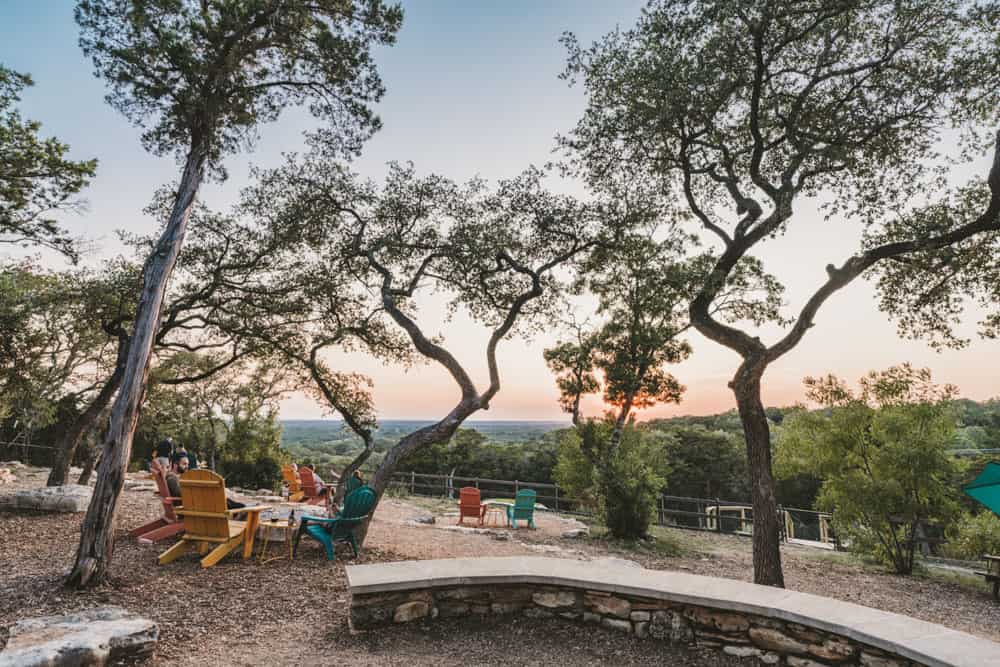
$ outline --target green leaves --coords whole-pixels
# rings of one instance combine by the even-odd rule
[[[14,106],[20,99],[21,90],[33,84],[30,77],[12,71],[0,65],[0,243],[17,243],[27,245],[41,245],[55,250],[75,261],[77,257],[72,237],[61,228],[53,216],[61,211],[79,210],[83,203],[74,197],[88,185],[96,170],[97,160],[73,161],[65,158],[70,148],[55,138],[42,138],[39,134],[42,125],[35,121],[23,120]]]
[[[818,500],[820,508],[834,513],[834,522],[839,534],[852,540],[856,548],[868,549],[901,574],[912,572],[915,532],[921,523],[938,523],[950,518],[957,512],[958,464],[947,452],[955,437],[954,387],[933,385],[928,371],[905,365],[871,373],[861,380],[861,391],[856,395],[833,375],[820,380],[806,378],[809,397],[827,407],[823,412],[800,411],[785,418],[778,441],[775,464],[779,476],[788,477],[802,472],[824,479]]]
[[[81,47],[93,60],[97,74],[109,82],[108,102],[134,123],[147,129],[143,137],[147,148],[158,154],[174,153],[183,156],[194,147],[206,154],[218,170],[222,156],[254,142],[258,125],[275,120],[286,106],[303,105],[329,125],[328,131],[343,152],[353,153],[380,123],[368,105],[378,100],[384,91],[370,53],[376,45],[392,43],[401,24],[402,9],[376,0],[319,0],[310,2],[279,0],[204,0],[159,0],[137,3],[127,0],[79,0],[74,14],[81,29]]]

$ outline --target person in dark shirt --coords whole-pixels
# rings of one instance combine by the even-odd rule
[[[189,452],[182,444],[176,446],[172,460],[174,467],[176,467],[180,459],[186,457],[188,460],[188,465],[187,469],[198,469],[198,464],[197,457],[193,452]]]
[[[166,482],[171,496],[181,498],[181,487],[179,477],[189,469],[189,459],[185,456],[179,459],[174,470],[167,473]],[[227,509],[240,509],[246,507],[246,504],[234,501],[226,497]]]
[[[174,445],[171,438],[166,438],[157,444],[154,450],[154,460],[162,467],[166,469],[170,467],[174,463],[173,458],[173,453]]]

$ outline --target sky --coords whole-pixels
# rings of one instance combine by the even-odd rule
[[[396,46],[378,49],[375,57],[388,93],[376,107],[385,127],[367,145],[355,168],[367,177],[380,178],[389,160],[412,160],[421,172],[436,172],[461,182],[477,175],[495,182],[553,158],[554,135],[570,130],[584,107],[583,93],[558,79],[566,58],[558,37],[568,29],[586,43],[617,27],[633,24],[643,4],[636,0],[507,0],[493,3],[452,0],[404,1],[405,19]],[[178,178],[176,161],[147,154],[139,142],[140,132],[104,102],[105,87],[79,49],[69,0],[0,0],[0,62],[16,71],[30,73],[37,84],[26,92],[20,109],[23,116],[43,123],[43,134],[56,136],[70,145],[72,158],[99,158],[98,175],[86,193],[87,211],[65,217],[65,227],[88,241],[85,262],[96,266],[120,250],[115,230],[149,233],[157,223],[142,213],[156,188]],[[922,342],[899,339],[894,324],[878,311],[872,285],[860,280],[834,295],[820,311],[815,326],[795,349],[772,365],[765,375],[763,393],[767,405],[786,405],[803,400],[802,378],[831,372],[852,381],[868,371],[908,361],[932,369],[936,381],[956,384],[964,396],[980,400],[1000,395],[996,379],[1000,342],[976,340],[964,350],[935,352]],[[796,210],[800,218],[785,236],[766,244],[760,256],[785,285],[789,312],[795,312],[824,279],[827,263],[840,264],[856,249],[860,233],[856,226],[843,220],[823,221],[808,203]],[[337,368],[366,373],[374,379],[377,410],[382,419],[428,419],[443,416],[460,396],[457,387],[442,368],[418,365],[406,372],[357,355],[333,355],[330,360]],[[526,340],[506,340],[498,353],[503,387],[488,412],[476,416],[480,419],[561,419],[554,382],[542,359],[542,350],[559,339],[557,330]],[[736,406],[726,385],[738,365],[738,355],[695,334],[690,337],[694,355],[670,369],[688,389],[681,404],[648,409],[639,418],[716,413]],[[224,210],[235,201],[252,165],[276,166],[283,152],[302,149],[302,132],[316,126],[306,114],[294,110],[262,129],[253,152],[228,159],[229,181],[206,185],[201,198],[210,206]],[[421,322],[429,332],[439,333],[482,386],[488,382],[484,350],[488,332],[461,316],[443,325],[440,301],[420,301]],[[293,395],[281,403],[282,419],[322,418],[323,408],[308,398]],[[586,401],[583,408],[593,414],[603,409],[599,398]],[[761,339],[772,342],[780,331],[764,328]],[[64,265],[58,258],[42,256],[53,269]],[[575,183],[559,186],[583,194]]]

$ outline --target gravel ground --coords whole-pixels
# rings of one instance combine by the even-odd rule
[[[328,655],[362,664],[452,665],[465,664],[600,664],[737,665],[740,661],[714,653],[705,654],[640,642],[598,628],[515,619],[485,627],[474,621],[416,625],[354,636],[347,631],[347,592],[343,566],[350,552],[339,551],[337,563],[327,564],[319,546],[305,541],[295,562],[280,560],[262,566],[231,556],[214,568],[203,570],[193,556],[159,568],[155,559],[168,545],[138,545],[125,531],[158,515],[159,503],[150,492],[126,491],[117,516],[118,536],[111,581],[99,589],[78,593],[61,588],[61,578],[72,561],[83,515],[0,512],[0,645],[6,641],[6,627],[18,618],[68,612],[105,604],[119,605],[151,617],[161,625],[161,641],[152,665],[279,665],[316,662],[316,656]],[[558,536],[572,522],[549,514],[540,517],[538,531],[514,530],[508,539],[451,527],[455,519],[442,513],[449,506],[438,503],[436,525],[415,525],[409,520],[428,511],[404,500],[388,498],[380,505],[360,562],[490,555],[540,554],[572,558],[618,557],[633,560],[653,569],[672,569],[746,580],[753,574],[748,539],[670,531],[686,550],[682,557],[667,557],[655,548],[632,551],[599,539],[567,540]],[[839,555],[798,547],[783,551],[788,587],[918,617],[1000,641],[1000,607],[982,590],[934,579],[897,577],[869,569]]]

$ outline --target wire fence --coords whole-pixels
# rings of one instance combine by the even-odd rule
[[[595,515],[594,508],[579,499],[572,498],[556,484],[410,472],[396,472],[391,478],[390,489],[407,494],[433,497],[456,498],[461,487],[473,487],[479,489],[484,499],[513,498],[520,490],[529,489],[536,491],[536,501],[552,511],[587,516]],[[747,502],[679,496],[663,494],[656,501],[656,523],[662,526],[741,535],[753,535],[753,509]],[[831,514],[806,509],[780,507],[779,511],[782,539],[839,545],[830,523]]]

